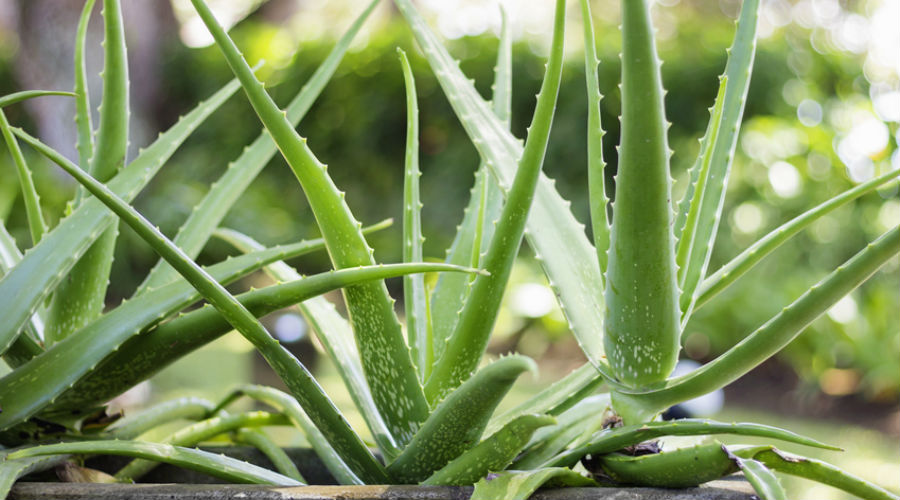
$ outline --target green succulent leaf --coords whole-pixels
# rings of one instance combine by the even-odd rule
[[[0,130],[16,167],[25,206],[26,215],[33,244],[38,244],[47,230],[47,225],[41,212],[39,196],[37,192],[28,166],[16,139],[13,135],[3,110],[0,107]]]
[[[121,440],[100,440],[65,443],[39,446],[22,449],[9,454],[6,459],[10,460],[31,457],[66,454],[100,454],[129,456],[162,462],[208,474],[229,481],[239,483],[300,486],[304,484],[293,479],[251,464],[224,456],[198,450],[163,444]]]
[[[541,466],[566,448],[578,446],[591,437],[604,423],[610,403],[609,394],[603,394],[584,399],[568,410],[560,414],[555,425],[541,429],[535,434],[524,451],[517,456],[511,468],[518,470],[530,470]]]
[[[276,145],[269,133],[263,131],[243,152],[236,160],[230,163],[224,174],[216,181],[179,230],[174,241],[188,256],[195,258],[199,253],[226,214],[253,180],[277,152]],[[337,42],[326,58],[286,108],[284,113],[294,127],[303,119],[334,73],[354,38],[380,0],[372,0]],[[178,275],[166,262],[160,259],[137,290],[135,295],[177,279]]]
[[[734,460],[730,459],[728,451],[719,443],[711,443],[659,453],[635,456],[619,453],[601,455],[591,460],[589,466],[599,467],[605,475],[617,483],[630,485],[672,488],[683,488],[692,487],[724,476],[737,471],[738,467]]]
[[[893,180],[900,175],[900,168],[884,174],[844,192],[790,220],[760,239],[720,268],[702,282],[698,288],[695,309],[699,308],[736,281],[754,266],[789,239],[828,213],[865,194],[869,193]]]
[[[522,415],[509,422],[498,431],[487,438],[471,449],[465,452],[426,479],[422,484],[429,485],[466,485],[473,484],[491,473],[500,471],[507,467],[524,447],[537,429],[556,423],[556,419],[547,415]]]
[[[679,285],[681,289],[680,307],[684,318],[689,318],[696,298],[695,293],[698,285],[705,276],[724,205],[725,189],[733,159],[747,94],[756,46],[756,38],[759,4],[758,0],[742,2],[734,40],[730,49],[720,92],[714,110],[708,135],[701,153],[699,177],[693,190],[690,208],[678,242]]]
[[[0,498],[6,499],[12,487],[19,478],[35,472],[51,469],[63,463],[70,458],[66,455],[57,455],[55,456],[44,456],[16,459],[10,459],[6,457],[0,457]]]
[[[431,403],[441,400],[452,390],[469,377],[478,365],[492,331],[513,264],[519,250],[546,151],[562,74],[565,18],[565,1],[559,0],[556,7],[553,37],[550,56],[525,147],[513,182],[507,193],[506,201],[484,260],[484,267],[491,275],[476,276],[455,328],[425,385],[425,395]]]
[[[497,183],[492,180],[486,164],[482,160],[475,174],[475,181],[470,193],[469,203],[464,210],[463,219],[447,253],[446,262],[461,265],[481,266],[484,254],[493,238],[496,222],[500,217],[504,196]],[[438,279],[431,296],[430,310],[432,317],[433,358],[439,358],[458,321],[460,312],[470,291],[472,276],[442,274]],[[512,38],[505,11],[501,8],[501,27],[491,106],[494,113],[508,128],[511,112],[512,78]],[[430,377],[431,369],[430,365],[426,373]]]
[[[478,443],[492,413],[515,381],[524,371],[536,371],[536,364],[525,356],[513,355],[498,360],[484,367],[441,401],[399,457],[387,467],[388,472],[394,480],[407,484],[413,484],[424,480]]]
[[[742,459],[738,458],[737,463],[744,476],[753,487],[756,493],[761,500],[787,500],[787,494],[774,473],[761,462],[753,459]]]
[[[254,109],[300,182],[327,244],[332,261],[336,268],[375,264],[372,251],[360,231],[360,225],[350,211],[341,193],[327,174],[325,165],[318,160],[257,80],[234,44],[202,0],[191,1],[241,83]],[[383,417],[398,443],[405,445],[428,415],[429,409],[390,297],[384,283],[373,282],[348,288],[343,291],[370,389]]]
[[[28,99],[46,96],[66,96],[73,97],[77,94],[71,92],[61,91],[35,90],[27,90],[13,93],[0,97],[0,108],[21,102]]]
[[[862,498],[874,500],[897,500],[900,496],[893,494],[874,484],[864,480],[828,463],[818,460],[789,454],[770,446],[758,446],[743,448],[730,448],[734,455],[747,459],[758,461],[771,470],[808,479],[837,488]]]
[[[501,498],[507,500],[527,500],[538,489],[543,486],[576,487],[597,486],[596,482],[568,468],[554,467],[525,471],[504,471],[483,479],[476,483],[470,500],[493,500]]]
[[[664,436],[684,436],[728,434],[767,437],[812,447],[835,450],[840,449],[783,429],[755,423],[723,423],[710,420],[696,419],[682,419],[668,422],[651,422],[601,430],[594,435],[588,443],[561,453],[543,465],[571,467],[586,455],[598,456],[609,453],[652,439]]]
[[[647,0],[622,1],[622,103],[621,136],[605,290],[606,314],[604,322],[606,355],[614,372],[626,385],[637,386],[664,380],[674,368],[679,351],[680,327],[672,219],[667,124],[664,114],[663,90]]]
[[[31,249],[18,265],[0,280],[0,296],[8,298],[0,303],[0,317],[5,318],[0,324],[0,353],[5,352],[17,336],[19,331],[43,301],[65,277],[76,261],[99,236],[103,230],[115,221],[115,217],[97,200],[87,200],[42,239],[41,243]],[[127,200],[133,199],[177,148],[204,120],[237,90],[238,82],[232,82],[224,87],[209,99],[203,102],[164,133],[148,148],[144,150],[109,183],[109,189]],[[37,141],[20,130],[13,129],[20,139]]]

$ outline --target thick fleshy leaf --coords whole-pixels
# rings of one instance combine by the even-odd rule
[[[629,485],[661,487],[668,488],[687,488],[711,481],[732,473],[738,470],[738,465],[730,457],[724,446],[719,443],[712,443],[658,453],[634,456],[620,453],[612,453],[593,457],[586,466],[590,469],[598,468],[606,476],[617,483]]]
[[[481,480],[476,484],[470,500],[494,500],[498,499],[513,500],[527,500],[538,489],[543,486],[568,487],[578,487],[597,486],[596,482],[568,468],[555,467],[526,471],[505,471]]]
[[[359,229],[360,225],[352,214],[341,193],[326,172],[326,166],[319,161],[257,80],[235,45],[202,0],[191,0],[244,89],[254,109],[300,182],[327,245],[333,264],[338,268],[375,264],[372,251]],[[368,382],[375,401],[392,434],[401,445],[407,443],[418,427],[428,417],[429,408],[423,392],[390,297],[384,283],[373,282],[348,288],[343,291]]]
[[[142,412],[124,417],[110,425],[107,430],[119,439],[134,439],[157,426],[179,419],[199,420],[210,415],[215,405],[211,402],[202,398],[186,397],[155,405]]]
[[[26,215],[33,244],[37,244],[47,231],[47,225],[41,212],[39,198],[28,166],[16,139],[11,132],[10,126],[1,107],[0,109],[0,130],[16,167],[25,207]]]
[[[530,358],[514,355],[497,360],[480,370],[440,402],[398,458],[387,467],[390,476],[401,483],[417,483],[424,480],[478,443],[493,411],[523,371],[536,371],[536,365]]]
[[[787,495],[776,476],[762,463],[753,459],[738,459],[738,464],[746,479],[753,487],[760,500],[787,500]]]
[[[263,430],[243,428],[237,431],[234,436],[235,441],[240,444],[244,444],[255,447],[263,453],[275,467],[278,472],[284,475],[303,483],[307,482],[300,473],[296,466],[286,452],[275,443]]]
[[[76,113],[75,118],[77,134],[76,146],[79,156],[78,164],[83,168],[87,168],[93,155],[94,147],[93,131],[85,54],[85,49],[88,27],[95,0],[87,0],[83,7],[76,33],[76,38],[74,54],[74,87],[76,103]],[[79,187],[76,196],[75,205],[79,205],[85,193],[84,188]]]
[[[537,468],[551,459],[564,449],[581,445],[603,426],[610,402],[608,393],[584,399],[568,410],[560,414],[555,425],[541,429],[535,433],[527,448],[518,456],[510,468],[520,470],[527,470]]]

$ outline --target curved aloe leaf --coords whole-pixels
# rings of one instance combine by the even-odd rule
[[[674,368],[679,353],[680,325],[672,220],[667,125],[664,114],[663,91],[647,0],[627,0],[622,2],[622,103],[621,138],[605,292],[606,309],[604,342],[609,363],[618,377],[628,385],[636,386],[664,380]]]
[[[522,157],[499,219],[484,262],[484,267],[491,275],[476,277],[456,325],[425,386],[425,394],[431,404],[439,401],[470,376],[477,366],[485,349],[494,324],[515,258],[519,250],[547,146],[562,73],[565,24],[565,1],[559,0],[556,5],[553,38],[549,60]]]
[[[198,450],[163,444],[121,440],[101,440],[66,443],[38,446],[19,450],[8,455],[9,460],[29,457],[64,454],[96,454],[121,455],[158,461],[197,471],[236,483],[283,485],[299,486],[303,483],[266,469],[238,460],[224,456]]]
[[[617,483],[633,485],[672,488],[683,488],[692,487],[727,475],[739,469],[737,463],[729,457],[729,453],[721,443],[710,443],[666,452],[635,456],[618,453],[601,455],[591,460],[591,465],[600,468],[605,475]]]
[[[5,96],[0,97],[0,108],[1,108],[32,98],[46,96],[68,96],[72,97],[77,95],[71,92],[61,91],[33,90],[29,90],[27,91],[22,91],[5,95]]]
[[[15,482],[20,478],[29,474],[53,468],[69,459],[68,455],[58,455],[56,456],[44,456],[16,459],[9,459],[0,457],[0,498],[6,499]]]
[[[444,261],[454,264],[479,266],[493,236],[495,227],[494,222],[499,219],[503,201],[503,193],[497,183],[491,180],[487,165],[482,160],[475,175],[475,182],[470,192],[469,202],[464,211],[463,218]],[[439,358],[457,323],[461,309],[470,290],[471,276],[443,274],[438,278],[431,296],[433,358]],[[512,38],[506,14],[501,5],[501,27],[491,106],[494,113],[508,128],[511,112],[512,80]],[[425,376],[430,376],[431,370],[429,366]]]
[[[26,215],[33,244],[37,244],[47,231],[47,225],[41,212],[39,196],[35,188],[31,173],[16,139],[11,132],[10,126],[1,107],[0,109],[0,130],[14,162],[21,187],[25,207]]]
[[[292,424],[302,431],[322,462],[340,484],[364,484],[348,467],[337,452],[328,442],[297,402],[289,395],[269,387],[254,385],[246,385],[238,388],[223,400],[219,407],[227,405],[236,398],[242,395],[258,400],[272,407],[285,414]]]
[[[69,270],[90,245],[116,219],[99,200],[86,200],[75,211],[44,237],[40,244],[31,249],[18,265],[0,280],[0,295],[6,299],[0,302],[0,317],[5,318],[0,324],[0,353],[5,352],[27,320],[56,285],[66,277]],[[140,190],[158,171],[162,165],[185,139],[214,111],[238,89],[236,81],[224,87],[181,119],[144,151],[108,184],[110,189],[127,200],[133,199]],[[15,133],[22,139],[29,140],[24,132],[14,128]]]
[[[695,309],[700,307],[733,283],[787,240],[823,216],[851,201],[870,192],[894,179],[900,175],[900,168],[889,172],[857,186],[807,211],[775,229],[742,252],[703,281],[698,288]]]
[[[101,182],[109,181],[124,165],[128,141],[129,106],[128,97],[128,69],[120,0],[103,0],[104,42],[103,92],[96,146],[88,171]],[[85,326],[101,315],[104,307],[116,240],[118,235],[118,226],[113,224],[99,237],[72,268],[56,290],[48,312],[45,339],[46,345],[51,345]]]
[[[762,446],[739,449],[730,449],[736,456],[759,461],[772,470],[808,479],[843,490],[861,498],[876,500],[897,500],[900,496],[891,493],[876,485],[848,473],[839,468],[825,462],[814,459],[787,454],[771,446]]]
[[[782,349],[813,321],[878,270],[883,264],[900,252],[900,225],[884,234],[831,273],[755,331],[715,360],[688,374],[672,379],[657,387],[642,391],[628,391],[621,389],[613,395],[614,401],[618,398],[617,410],[621,407],[635,414],[647,418],[676,403],[688,400],[713,391],[730,383],[746,373]]]
[[[522,415],[509,422],[499,430],[473,448],[465,452],[429,477],[421,484],[430,485],[467,485],[472,484],[483,478],[492,472],[500,471],[510,464],[519,452],[528,444],[529,440],[536,430],[542,427],[554,424],[556,420],[551,416],[545,415]]]
[[[269,132],[301,184],[327,244],[332,261],[336,268],[375,264],[372,253],[344,199],[327,173],[325,165],[318,160],[257,80],[234,44],[202,0],[192,0],[193,5],[209,30],[244,89],[257,114]],[[374,282],[344,289],[344,293],[370,389],[383,417],[399,443],[405,445],[428,415],[429,409],[406,345],[401,326],[393,309],[393,303],[383,283]]]
[[[275,443],[264,431],[257,429],[242,428],[235,433],[234,438],[236,442],[246,444],[254,447],[261,451],[272,463],[278,472],[305,484],[306,481],[300,473],[296,466],[286,452]]]
[[[107,430],[118,439],[133,439],[158,426],[174,420],[184,419],[197,420],[204,418],[210,415],[215,406],[212,402],[201,398],[187,397],[158,404],[140,413],[124,417],[110,425]]]
[[[679,285],[681,289],[680,307],[683,317],[689,317],[695,301],[696,288],[705,275],[724,204],[725,190],[734,154],[750,79],[756,46],[756,36],[759,4],[759,0],[752,0],[743,2],[723,79],[724,90],[717,99],[716,108],[705,146],[701,151],[701,167],[696,185],[693,190],[690,208],[678,242]]]
[[[403,234],[402,256],[404,262],[423,262],[423,246],[425,238],[422,234],[421,221],[421,206],[419,191],[419,179],[421,175],[419,168],[419,134],[418,107],[414,76],[405,52],[398,47],[398,52],[401,63],[406,90],[407,126],[404,181]],[[431,326],[428,320],[428,299],[423,275],[407,275],[403,279],[404,302],[408,343],[413,361],[417,369],[420,381],[424,381],[426,370],[431,364],[433,359],[431,336]]]
[[[561,379],[555,382],[534,396],[513,408],[493,417],[488,425],[487,432],[492,433],[516,417],[525,414],[545,413],[552,415],[559,415],[594,392],[602,384],[603,380],[591,363],[586,363]]]
[[[195,258],[228,211],[247,187],[276,153],[277,149],[269,133],[263,132],[234,162],[230,163],[226,171],[212,186],[204,198],[196,207],[179,230],[173,241],[190,257]],[[352,24],[285,110],[287,118],[294,127],[301,121],[334,73],[354,38],[379,1],[372,0]],[[160,259],[134,294],[163,285],[177,278],[177,273],[164,261]]]
[[[522,372],[536,370],[536,365],[530,358],[514,355],[500,359],[481,369],[458,388],[450,393],[435,409],[398,458],[388,466],[388,472],[393,479],[402,483],[417,483],[426,479],[458,456],[478,443],[493,411]]]
[[[737,458],[737,462],[740,469],[749,483],[753,486],[754,490],[761,500],[787,500],[787,495],[779,481],[772,471],[761,462],[754,459],[745,459]]]
[[[597,486],[596,482],[568,468],[553,467],[527,471],[505,471],[481,480],[476,484],[470,500],[493,500],[501,498],[507,500],[527,500],[538,489],[543,486],[567,486],[574,487]]]
[[[603,336],[604,298],[595,286],[603,280],[597,260],[595,250],[586,237],[584,226],[575,219],[570,210],[570,203],[561,197],[550,179],[541,174],[526,228],[526,238],[541,263],[579,344],[590,360],[610,382],[616,380],[604,358]],[[509,131],[507,126],[490,109],[415,8],[410,0],[395,0],[395,4],[410,26],[454,111],[496,181],[504,192],[508,190],[522,154],[522,145]]]
[[[198,444],[221,434],[225,434],[244,427],[257,427],[277,425],[289,425],[290,421],[283,414],[273,414],[261,411],[254,411],[245,413],[229,415],[220,415],[189,425],[162,439],[161,443],[184,447],[194,447]],[[116,472],[115,477],[120,481],[130,482],[143,476],[157,466],[156,462],[140,459],[135,459]]]
[[[44,351],[38,341],[42,338],[44,322],[39,312],[31,316],[25,326],[25,333],[18,336],[3,355],[3,359],[11,368],[15,368]],[[2,220],[0,220],[0,278],[22,260],[21,253],[14,239],[8,232]]]
[[[183,356],[232,330],[231,324],[213,307],[207,306],[168,321],[126,343],[107,358],[90,373],[63,394],[47,412],[59,413],[102,403],[144,380]],[[338,288],[374,279],[384,279],[412,272],[432,272],[451,271],[470,272],[474,270],[439,264],[424,263],[387,265],[335,271],[249,292],[238,298],[257,318]]]
[[[275,340],[252,314],[220,284],[188,257],[136,211],[106,187],[76,166],[66,162],[60,162],[62,167],[74,178],[105,204],[181,274],[214,307],[248,340],[253,344],[301,403],[317,426],[355,472],[366,480],[374,482],[385,478],[382,467],[371,454],[309,372],[295,357]],[[0,417],[0,422],[10,422],[5,411]]]
[[[376,407],[364,375],[363,369],[350,325],[336,310],[333,304],[323,297],[315,297],[297,305],[335,365],[354,403],[366,422],[379,449],[388,461],[394,458],[401,452]],[[220,230],[215,234],[243,252],[258,251],[264,247],[250,237],[234,231],[226,231]],[[278,282],[289,282],[300,279],[300,274],[282,261],[264,267],[265,272]],[[377,229],[377,224],[369,229]]]
[[[76,148],[79,155],[79,165],[83,168],[87,168],[93,155],[93,130],[90,107],[90,102],[85,55],[85,49],[87,34],[87,30],[95,0],[87,0],[82,10],[77,28],[74,55],[74,86],[76,110],[75,118],[77,134]],[[76,195],[75,206],[81,203],[84,195],[84,189],[79,187]]]
[[[710,420],[692,419],[684,419],[668,422],[656,422],[606,429],[595,434],[589,443],[566,451],[558,455],[544,465],[549,466],[571,466],[587,455],[597,456],[609,453],[652,439],[664,436],[683,436],[727,434],[767,437],[812,447],[834,450],[840,449],[783,429],[755,423],[723,423]]]
[[[601,273],[605,273],[607,269],[610,230],[607,212],[609,199],[606,195],[603,150],[602,141],[604,134],[601,122],[600,104],[602,97],[599,88],[598,71],[599,63],[589,0],[581,0],[584,45],[585,71],[588,105],[587,139],[588,147],[588,178],[591,220],[594,243]],[[604,287],[602,281],[596,285],[600,288]]]

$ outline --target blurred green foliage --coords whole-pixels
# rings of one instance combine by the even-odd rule
[[[879,118],[873,109],[859,54],[812,47],[815,31],[791,23],[760,42],[738,151],[711,271],[784,221],[898,162],[898,124]],[[413,46],[407,30],[399,25],[382,29],[359,50],[350,53],[299,129],[346,195],[351,208],[365,224],[401,214],[405,114],[402,77],[394,48]],[[833,268],[900,219],[896,185],[877,195],[865,197],[821,220],[696,314],[684,334],[686,356],[704,360],[724,351]],[[781,355],[806,383],[833,395],[858,393],[875,400],[894,401],[900,396],[900,353],[898,263],[896,259],[825,317],[819,319]],[[724,63],[732,31],[717,9],[698,2],[665,11],[678,14],[677,28],[660,42],[667,103],[675,178],[681,181],[686,167],[693,162]],[[422,58],[412,56],[421,111],[422,189],[427,256],[442,258],[459,221],[478,159]],[[141,211],[171,236],[220,173],[261,130],[245,99],[232,99],[212,122],[199,129],[136,202]],[[313,236],[316,227],[298,185],[279,156],[259,177],[223,223],[271,244]],[[586,157],[586,101],[581,57],[573,53],[565,70],[545,171],[552,177],[580,220],[587,222]],[[180,114],[231,77],[216,49],[188,49],[174,41],[166,45],[160,79],[167,106],[155,110],[150,129],[165,129]],[[613,184],[618,134],[618,29],[611,23],[599,26],[600,70],[609,183]],[[527,42],[519,42],[514,52],[513,132],[523,138],[543,69],[543,60]],[[302,42],[295,57],[283,68],[263,70],[276,102],[288,102],[330,50],[328,41]],[[124,227],[113,271],[121,276],[110,290],[112,301],[128,295],[157,257]],[[489,96],[496,41],[488,35],[455,40],[450,47],[483,94]],[[0,215],[20,242],[29,240],[10,157],[0,153]],[[59,214],[75,188],[28,150],[47,215]],[[885,145],[848,168],[841,159],[842,141],[863,121],[889,137]],[[232,31],[251,61],[266,57],[274,26],[252,17]],[[400,260],[399,226],[370,237],[380,262]],[[18,91],[11,73],[12,59],[0,59],[0,92]],[[323,269],[329,264],[323,254],[298,262],[305,273]],[[33,124],[18,106],[9,111],[10,122],[28,127]],[[221,259],[224,249],[212,242],[201,262]]]

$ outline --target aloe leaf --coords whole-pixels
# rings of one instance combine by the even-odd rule
[[[837,467],[819,460],[788,454],[771,446],[730,449],[737,457],[749,458],[760,462],[770,469],[783,473],[805,478],[843,490],[861,498],[876,500],[896,500],[900,497],[874,484],[848,473]]]
[[[727,434],[766,437],[818,448],[836,450],[841,449],[780,428],[754,423],[725,423],[701,419],[682,419],[668,422],[656,422],[605,429],[596,433],[588,443],[561,453],[543,465],[548,466],[571,466],[587,455],[597,456],[609,453],[652,439],[664,436],[685,436]]]
[[[154,329],[127,342],[64,393],[45,413],[61,413],[102,403],[144,380],[183,356],[233,330],[231,324],[213,307],[207,306],[161,324]],[[268,287],[241,295],[238,299],[259,318],[278,309],[290,306],[335,289],[365,281],[401,276],[406,273],[451,271],[470,272],[475,270],[439,264],[424,263],[387,265],[334,271],[292,282]]]
[[[692,372],[669,380],[657,387],[632,391],[620,389],[613,396],[622,408],[647,418],[674,404],[694,398],[725,386],[751,370],[786,346],[813,321],[878,270],[881,266],[900,252],[900,225],[890,230],[848,260],[772,318],[721,356]]]
[[[664,380],[674,368],[679,353],[680,321],[672,223],[669,154],[662,85],[647,0],[622,1],[622,103],[621,138],[605,292],[606,310],[604,342],[609,363],[618,377],[628,385],[637,386]]]
[[[580,445],[580,438],[590,438],[604,423],[610,403],[609,396],[605,394],[585,399],[566,411],[560,414],[555,425],[541,429],[533,436],[529,445],[516,459],[510,468],[520,470],[527,470],[537,468],[555,456],[566,448]]]
[[[122,440],[101,440],[64,443],[39,446],[19,450],[8,455],[8,460],[39,456],[66,454],[92,454],[121,455],[158,461],[208,474],[215,477],[238,483],[300,486],[304,484],[293,479],[263,468],[238,460],[224,456],[198,450],[164,444]]]
[[[445,260],[449,263],[479,266],[493,236],[495,227],[494,222],[499,219],[503,202],[503,194],[498,185],[490,179],[487,165],[482,160],[475,175],[475,182],[470,192],[470,199]],[[433,358],[439,358],[458,321],[460,311],[470,290],[471,276],[443,274],[438,278],[431,296]],[[496,116],[508,127],[511,113],[512,79],[512,38],[506,13],[501,5],[501,25],[491,107]],[[431,370],[429,366],[425,376],[430,376]]]
[[[896,178],[900,173],[899,168],[870,180],[842,193],[783,224],[750,246],[703,281],[698,288],[695,309],[699,308],[725,289],[786,241],[823,216],[857,198],[870,192]]]
[[[61,221],[59,225],[46,235],[40,244],[32,248],[19,264],[0,280],[0,296],[7,299],[0,302],[0,317],[5,318],[0,324],[0,353],[5,352],[21,328],[43,300],[67,274],[76,261],[99,236],[103,230],[115,221],[115,217],[98,200],[86,201],[70,215]],[[214,111],[238,89],[237,82],[231,82],[206,101],[201,103],[163,134],[148,148],[144,150],[109,183],[109,189],[127,200],[133,199],[142,187],[151,179],[179,145]],[[34,145],[37,141],[20,130],[14,129],[19,138]]]
[[[45,456],[16,459],[11,459],[0,457],[0,498],[6,499],[12,487],[17,480],[22,477],[29,474],[53,468],[65,462],[69,458],[67,455],[49,456]]]
[[[610,230],[607,212],[609,200],[606,194],[604,169],[606,165],[603,156],[602,140],[605,133],[602,127],[600,107],[602,96],[599,89],[598,71],[599,63],[589,0],[581,0],[584,45],[585,73],[588,101],[587,141],[588,145],[588,181],[592,229],[594,242],[601,272],[606,273],[608,255]],[[603,287],[602,281],[596,286]]]
[[[713,112],[715,125],[711,126],[705,148],[701,150],[701,167],[684,228],[681,232],[678,243],[679,267],[679,283],[681,290],[680,308],[684,317],[689,317],[693,307],[696,288],[705,275],[724,204],[725,190],[732,163],[747,94],[756,46],[756,37],[759,1],[753,0],[742,3],[734,40],[730,49],[723,79],[724,91],[717,99],[718,116]]]
[[[325,437],[307,415],[297,402],[290,395],[269,387],[254,385],[246,385],[238,388],[225,398],[220,406],[225,406],[240,395],[245,395],[275,408],[286,415],[292,424],[302,431],[322,462],[340,484],[363,484],[353,471],[349,469],[336,450],[330,445]]]
[[[441,400],[449,392],[470,376],[476,368],[485,349],[494,324],[515,258],[519,250],[547,146],[562,73],[564,40],[565,1],[559,0],[556,8],[551,53],[524,149],[516,174],[507,196],[484,262],[484,267],[491,275],[477,276],[461,312],[457,324],[425,385],[425,395],[431,403]]]
[[[659,453],[635,456],[618,453],[601,455],[591,460],[591,464],[599,467],[605,475],[617,483],[632,485],[671,488],[683,488],[692,487],[725,476],[738,470],[738,465],[730,458],[727,450],[719,443],[711,443]]]
[[[487,429],[487,433],[493,433],[512,419],[525,414],[545,413],[552,415],[559,415],[594,392],[604,381],[590,363],[585,363],[580,367],[520,404],[492,418]]]
[[[350,325],[327,299],[320,297],[315,297],[297,305],[335,365],[354,403],[366,422],[379,449],[388,461],[399,455],[400,450],[378,411],[368,386]],[[261,244],[249,237],[238,232],[229,230],[219,230],[215,234],[243,252],[257,251],[263,248]],[[277,262],[263,268],[275,281],[288,282],[300,279],[300,274],[283,262]],[[367,229],[372,230],[377,229],[379,224]]]
[[[210,415],[215,406],[212,402],[201,398],[191,397],[186,397],[158,404],[142,412],[124,417],[110,425],[107,429],[112,435],[119,439],[133,439],[138,437],[151,429],[172,421],[181,419],[198,420]]]
[[[552,416],[544,415],[522,415],[508,423],[495,433],[471,449],[465,452],[429,477],[421,484],[428,485],[468,485],[476,482],[490,473],[501,471],[509,465],[520,451],[526,446],[534,432],[542,427],[554,424],[556,420]]]
[[[261,411],[250,412],[230,415],[220,415],[192,424],[177,431],[162,439],[161,443],[184,447],[194,447],[201,442],[206,441],[221,434],[225,434],[244,427],[257,427],[277,425],[289,425],[290,421],[283,414],[273,414]],[[142,459],[135,459],[116,472],[115,477],[118,481],[131,482],[143,476],[155,468],[158,463]]]
[[[404,262],[423,262],[423,238],[421,225],[421,206],[419,191],[419,179],[421,175],[419,167],[419,131],[418,108],[414,76],[405,52],[397,48],[402,68],[406,90],[407,126],[404,181],[403,234],[402,256]],[[428,303],[425,288],[424,275],[419,274],[403,276],[404,302],[408,342],[412,359],[417,368],[420,381],[424,381],[426,369],[431,365],[433,357],[430,328],[427,315]]]
[[[3,355],[3,359],[11,368],[15,368],[44,351],[38,340],[42,338],[44,323],[40,314],[36,313],[30,317],[25,327],[25,333],[18,336]],[[0,220],[0,278],[21,261],[22,255],[14,239],[8,232],[2,220]]]
[[[307,410],[308,414],[353,470],[365,480],[374,482],[386,478],[382,467],[371,454],[309,372],[295,357],[275,340],[249,311],[223,287],[178,248],[135,210],[101,183],[74,165],[60,161],[62,167],[73,177],[106,205],[168,262],[256,348]],[[9,417],[5,411],[0,417],[0,422]]]
[[[563,199],[555,189],[553,181],[542,175],[538,182],[532,207],[526,228],[526,237],[543,267],[580,346],[592,363],[611,381],[616,380],[604,358],[603,335],[603,295],[596,290],[596,284],[603,282],[595,250],[586,237],[584,227],[572,215],[569,202]],[[395,4],[410,26],[450,103],[467,133],[504,193],[508,190],[522,154],[522,144],[508,132],[508,128],[489,108],[471,82],[466,79],[453,59],[409,0],[395,0]]]
[[[259,118],[269,132],[301,184],[327,244],[332,261],[336,268],[375,264],[372,251],[359,230],[360,226],[350,211],[341,193],[327,174],[325,165],[318,160],[257,80],[236,47],[202,0],[192,0],[193,5],[209,30],[244,89]],[[405,445],[428,415],[429,409],[406,345],[401,326],[393,309],[393,303],[383,283],[374,282],[348,288],[343,291],[370,389],[383,417],[399,443]]]
[[[1,107],[0,109],[0,129],[8,149],[14,161],[22,191],[26,214],[32,241],[36,245],[47,231],[47,225],[41,212],[39,197],[37,192],[28,166],[16,139],[11,132],[10,126]]]
[[[388,466],[388,472],[393,479],[401,483],[417,483],[426,479],[458,456],[478,443],[493,411],[522,372],[536,370],[536,365],[530,358],[514,355],[499,359],[481,369],[440,402],[398,458]]]
[[[73,97],[77,94],[71,92],[61,91],[33,90],[27,90],[13,93],[0,97],[0,108],[1,108],[29,99],[37,97],[50,96],[66,96]]]
[[[203,200],[199,203],[179,230],[174,241],[189,257],[196,258],[214,230],[247,187],[277,152],[275,143],[267,132],[262,132],[257,138],[234,162],[230,163],[225,173],[213,184]],[[379,1],[372,0],[342,36],[328,55],[285,110],[288,119],[294,127],[301,121],[334,73],[354,38]],[[163,285],[177,278],[177,273],[164,261],[160,259],[134,294]]]
[[[264,431],[257,429],[242,428],[235,432],[234,438],[237,443],[242,443],[256,448],[264,454],[275,467],[279,473],[303,483],[307,482],[303,477],[291,459],[284,450],[277,445]]]
[[[0,428],[30,416],[52,402],[61,392],[66,390],[108,356],[118,350],[122,343],[197,300],[200,294],[186,282],[176,282],[125,303],[72,335],[52,346],[44,353],[0,380],[0,405],[4,410],[0,415]],[[293,253],[302,253],[316,246],[315,242],[303,242],[286,247],[278,247],[231,259],[210,267],[207,271],[217,280],[227,284],[252,271]],[[125,374],[133,374],[136,367],[132,358],[117,365],[105,365],[113,369],[113,373],[103,373],[99,380],[101,389],[113,386],[123,390],[132,386],[117,385],[130,378]],[[85,397],[98,389],[88,384],[79,396]],[[70,162],[67,167],[74,169],[79,168]],[[334,280],[332,289],[340,286]],[[83,410],[84,406],[77,406],[75,411]],[[131,354],[139,359],[144,356]]]
[[[128,141],[129,106],[128,99],[128,73],[124,30],[119,0],[103,0],[104,42],[103,92],[96,146],[88,171],[101,182],[109,181],[124,165]],[[101,315],[103,311],[119,226],[115,224],[106,229],[72,268],[56,290],[48,312],[45,339],[46,345],[51,345],[83,327]]]
[[[568,468],[553,467],[526,471],[505,471],[479,481],[475,485],[471,500],[493,500],[501,498],[507,500],[527,500],[536,490],[545,485],[578,487],[597,486],[596,482]]]
[[[95,0],[87,0],[82,10],[76,32],[76,38],[74,54],[74,85],[76,109],[75,119],[77,134],[76,148],[79,155],[79,165],[83,168],[87,168],[93,155],[93,129],[90,108],[90,100],[85,55],[85,49],[88,27]],[[80,204],[84,196],[84,189],[79,187],[76,196],[75,205]]]
[[[742,459],[738,458],[738,465],[749,483],[753,486],[754,490],[761,500],[787,500],[787,494],[777,478],[772,471],[759,461],[752,459]]]

